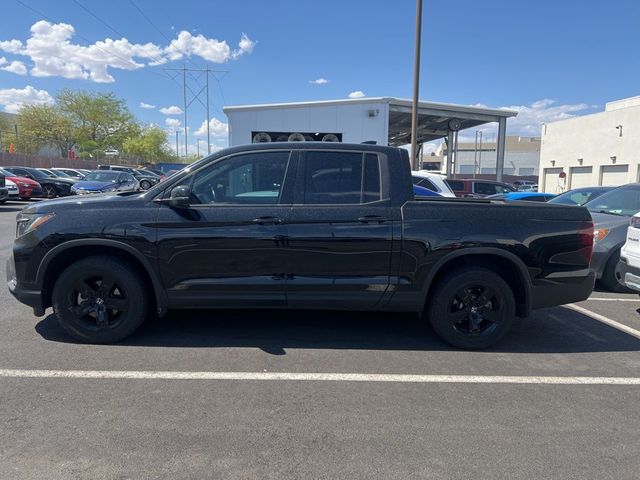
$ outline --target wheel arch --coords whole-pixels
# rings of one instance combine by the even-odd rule
[[[424,301],[423,310],[429,300],[429,296],[438,280],[452,270],[465,266],[475,266],[485,268],[495,272],[505,279],[513,291],[516,303],[516,315],[526,317],[530,315],[532,302],[531,297],[531,279],[526,266],[516,255],[497,248],[484,248],[480,247],[458,250],[448,254],[437,262],[432,269],[425,282]]]
[[[159,315],[166,311],[168,303],[166,295],[159,281],[149,260],[134,248],[123,242],[107,239],[80,239],[65,242],[51,249],[43,258],[38,268],[36,276],[36,283],[40,288],[45,308],[51,305],[51,295],[55,278],[72,263],[82,258],[95,255],[111,255],[125,259],[144,276],[147,281],[154,299]]]

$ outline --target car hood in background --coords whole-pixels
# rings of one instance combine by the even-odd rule
[[[74,184],[74,188],[78,189],[94,191],[99,191],[103,189],[116,186],[113,182],[89,181],[81,181]]]

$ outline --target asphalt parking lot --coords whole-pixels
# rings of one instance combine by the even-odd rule
[[[44,318],[35,318],[29,308],[16,302],[3,286],[0,299],[0,478],[134,478],[279,478],[494,478],[636,479],[640,465],[640,296],[599,291],[577,306],[546,309],[519,323],[499,347],[478,353],[449,348],[412,316],[306,312],[224,311],[175,312],[146,326],[122,344],[97,346],[74,343],[58,326],[50,310]],[[0,205],[0,261],[3,266],[13,242],[15,214],[25,203]]]

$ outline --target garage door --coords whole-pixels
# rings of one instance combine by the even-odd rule
[[[544,171],[544,192],[553,193],[562,193],[562,190],[559,184],[559,174],[564,170],[561,168],[545,168]]]
[[[591,186],[595,183],[592,179],[592,174],[593,170],[592,167],[570,167],[570,188],[572,189]]]
[[[610,165],[601,167],[601,185],[606,186],[617,186],[629,183],[628,176],[628,165]]]

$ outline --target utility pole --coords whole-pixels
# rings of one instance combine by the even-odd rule
[[[200,150],[199,143],[201,139],[197,139],[197,157],[199,160],[200,156]]]
[[[207,153],[211,154],[210,129],[210,119],[209,92],[209,73],[228,73],[228,71],[222,71],[212,70],[207,67],[203,69],[187,68],[184,64],[182,68],[165,68],[162,70],[177,72],[173,78],[174,78],[182,72],[184,127],[185,143],[184,149],[185,155],[185,159],[188,155],[188,140],[187,127],[188,115],[187,113],[188,109],[194,101],[198,101],[206,111],[207,143]],[[197,72],[204,73],[206,81],[202,87],[197,78],[192,75]],[[188,82],[187,75],[193,78],[191,84],[196,83],[198,90],[193,89]],[[199,97],[204,93],[205,95],[205,102]]]
[[[411,134],[411,160],[412,170],[417,170],[418,166],[417,149],[418,112],[419,86],[420,60],[421,38],[422,12],[422,0],[416,0],[416,20],[415,41],[414,54],[415,52],[414,63],[414,74],[413,97],[412,111]]]
[[[179,133],[177,129],[175,133],[176,135],[176,158],[179,163],[179,148],[178,137]]]

